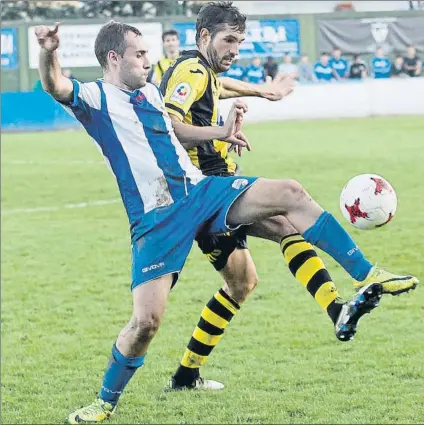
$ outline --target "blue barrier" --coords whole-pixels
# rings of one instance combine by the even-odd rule
[[[48,94],[41,90],[32,92],[7,92],[1,94],[1,125],[2,131],[39,131],[69,129],[76,129],[80,128],[79,122],[72,116]]]

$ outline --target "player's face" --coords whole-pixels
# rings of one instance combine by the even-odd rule
[[[239,53],[240,44],[245,40],[245,32],[241,33],[231,29],[227,24],[225,29],[215,34],[213,40],[209,37],[207,41],[206,48],[209,62],[213,70],[218,73],[224,72],[228,70]]]
[[[408,56],[411,58],[415,57],[415,48],[413,47],[409,47],[408,50]]]
[[[333,51],[333,57],[337,60],[339,60],[341,56],[341,51],[337,49]]]
[[[322,55],[321,58],[321,62],[325,67],[328,64],[329,60],[329,59],[328,55]]]
[[[383,57],[384,53],[383,54],[383,50],[384,49],[380,48],[378,50],[377,48],[376,55],[378,57]]]
[[[147,77],[151,66],[147,55],[148,51],[148,48],[146,43],[141,36],[138,36],[130,32],[125,35],[127,47],[120,61],[119,72],[119,80],[132,90],[135,90],[146,85]]]
[[[163,44],[164,50],[166,55],[172,55],[178,52],[180,43],[178,37],[174,35],[169,35],[167,36],[166,36],[163,42]]]

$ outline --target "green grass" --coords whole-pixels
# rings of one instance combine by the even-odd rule
[[[121,399],[119,410],[111,423],[424,423],[424,292],[421,287],[411,294],[395,297],[384,297],[380,307],[361,321],[355,341],[343,344],[336,340],[329,319],[285,267],[276,244],[250,239],[251,251],[257,266],[261,283],[229,327],[223,339],[202,371],[204,376],[224,381],[227,389],[217,393],[162,393],[163,388],[179,361],[204,304],[221,284],[220,278],[195,247],[191,253],[177,288],[172,292],[163,324],[149,351],[145,367],[138,372]],[[68,411],[92,400],[97,392],[113,341],[131,314],[130,275],[130,249],[126,215],[120,203],[76,209],[62,208],[67,204],[119,198],[115,182],[88,137],[82,132],[3,135],[2,147],[2,351],[1,355],[2,423],[63,423]],[[350,177],[367,171],[382,174],[394,185],[399,198],[397,217],[385,228],[364,233],[346,225],[370,259],[397,271],[424,276],[423,151],[424,118],[410,117],[261,124],[246,128],[254,149],[241,160],[245,175],[297,178],[324,207],[341,219],[338,202],[341,189]],[[344,297],[354,292],[347,274],[324,254],[327,265]],[[8,213],[12,209],[60,207],[53,211]]]

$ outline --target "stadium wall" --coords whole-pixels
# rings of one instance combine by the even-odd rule
[[[411,79],[367,80],[360,82],[353,82],[307,85],[299,85],[292,95],[279,102],[270,102],[264,99],[254,98],[244,98],[249,106],[249,111],[246,115],[246,122],[259,122],[277,120],[340,118],[381,116],[392,115],[424,115],[424,77]],[[2,93],[2,112],[1,123],[2,131],[41,131],[79,128],[79,123],[47,94],[42,91],[26,92]],[[231,100],[224,100],[221,104],[221,113],[225,120],[230,108]]]

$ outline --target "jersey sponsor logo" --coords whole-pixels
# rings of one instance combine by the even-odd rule
[[[164,267],[165,264],[162,262],[160,263],[151,265],[151,266],[143,268],[142,271],[144,273],[146,273],[150,271],[159,269],[163,267]]]
[[[246,179],[238,179],[233,182],[232,187],[235,189],[241,189],[245,187],[248,183],[248,180]]]
[[[201,73],[199,74],[203,74],[203,73],[201,69],[197,69],[195,70],[190,70],[190,73],[196,74]]]
[[[190,94],[191,92],[191,88],[189,84],[187,83],[180,83],[176,88],[170,98],[170,100],[180,104],[183,105],[186,100]]]

